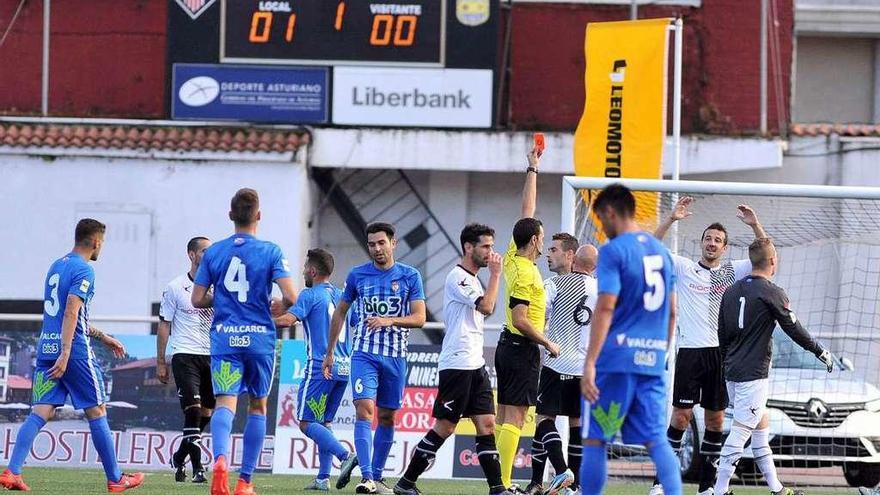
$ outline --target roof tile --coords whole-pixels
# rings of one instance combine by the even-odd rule
[[[134,150],[191,151],[231,152],[236,151],[287,152],[295,151],[302,145],[308,143],[308,134],[302,130],[286,130],[267,128],[164,126],[152,126],[129,124],[85,124],[0,122],[0,145],[14,147],[89,148],[93,147]]]

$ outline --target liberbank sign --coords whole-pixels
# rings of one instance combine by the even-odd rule
[[[337,66],[333,71],[332,123],[343,125],[405,126],[426,127],[486,128],[492,126],[493,74],[491,70],[455,69],[355,67]]]

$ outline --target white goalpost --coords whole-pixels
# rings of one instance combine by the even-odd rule
[[[769,406],[771,417],[771,446],[782,476],[799,485],[827,485],[874,486],[880,483],[880,360],[876,356],[880,355],[880,188],[724,182],[563,177],[561,230],[574,234],[582,243],[602,244],[605,240],[588,206],[597,192],[611,183],[624,183],[638,195],[637,219],[644,230],[651,232],[668,214],[680,195],[693,196],[692,216],[677,223],[677,232],[671,231],[664,242],[677,254],[697,261],[700,257],[702,232],[710,223],[721,222],[728,231],[727,258],[747,259],[747,249],[755,234],[736,217],[736,205],[750,204],[779,251],[779,270],[773,281],[787,291],[794,309],[807,329],[837,356],[838,371],[828,375],[815,358],[794,345],[781,330],[775,333]],[[650,465],[612,463],[612,473],[649,475]],[[750,483],[763,483],[748,457],[740,465],[740,478]],[[695,425],[692,451],[698,453],[703,425]]]

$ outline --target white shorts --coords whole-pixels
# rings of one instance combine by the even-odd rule
[[[766,407],[769,391],[769,380],[765,378],[746,382],[726,382],[730,405],[734,409],[733,418],[737,422],[752,429],[755,429],[766,411]]]

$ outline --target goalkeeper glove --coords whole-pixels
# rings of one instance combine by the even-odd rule
[[[820,353],[816,356],[827,368],[827,370],[830,374],[833,370],[834,366],[834,362],[831,354],[828,350],[822,349]]]

